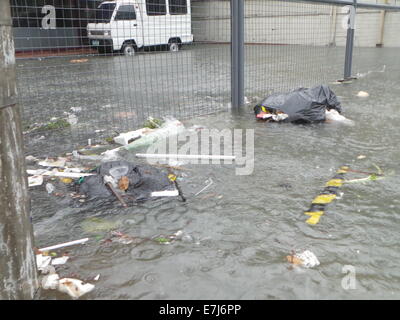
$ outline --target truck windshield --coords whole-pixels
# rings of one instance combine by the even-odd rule
[[[116,5],[115,3],[104,3],[106,4],[101,4],[96,10],[95,22],[98,23],[103,23],[110,22],[110,20],[111,18]]]

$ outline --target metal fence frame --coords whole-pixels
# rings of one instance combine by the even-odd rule
[[[231,0],[231,65],[231,101],[232,109],[235,113],[244,103],[244,36],[244,0]],[[356,8],[377,9],[395,11],[400,11],[400,6],[395,5],[367,3],[348,0],[284,0],[290,2],[301,2],[321,4],[328,4],[345,6],[349,6],[353,8],[350,12],[346,41],[346,48],[344,60],[344,73],[342,81],[353,79],[352,75],[352,62],[354,43],[354,33],[355,31],[354,24],[356,17]]]

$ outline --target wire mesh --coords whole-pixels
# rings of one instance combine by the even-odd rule
[[[353,75],[359,78],[361,78],[372,72],[383,72],[387,69],[390,70],[390,61],[396,62],[400,45],[400,38],[397,33],[400,29],[400,11],[388,10],[358,8],[355,25],[355,36],[354,43],[355,47],[353,55]],[[396,4],[396,1],[382,1],[381,4]]]
[[[299,87],[307,87],[319,84],[332,82],[342,77],[344,53],[344,47],[336,47],[335,38],[336,13],[338,8],[336,6],[314,3],[246,0],[246,33],[245,37],[246,47],[246,83],[245,88],[247,97],[253,100],[276,91],[284,91]]]
[[[210,14],[209,7],[202,2],[185,0],[157,0],[101,2],[97,1],[76,1],[12,0],[15,43],[18,61],[17,74],[20,100],[23,110],[27,151],[31,153],[57,154],[76,148],[78,144],[86,144],[89,138],[94,143],[103,141],[119,132],[136,129],[150,116],[157,118],[171,116],[182,119],[228,109],[230,97],[229,82],[230,78],[229,45],[211,45],[207,38],[206,20]],[[229,24],[217,26],[212,32],[229,33]],[[133,10],[121,11],[122,5]],[[104,34],[111,31],[111,37]]]
[[[102,142],[116,133],[136,129],[150,116],[157,118],[168,116],[184,119],[230,109],[230,66],[231,15],[229,0],[123,0],[112,1],[82,0],[11,0],[17,63],[17,75],[20,103],[23,108],[23,114],[27,152],[31,154],[54,155],[74,149],[80,144]],[[343,77],[346,36],[346,29],[342,26],[347,14],[341,5],[311,1],[245,0],[245,94],[248,100],[255,102],[272,92],[289,90],[298,87],[308,87],[323,83],[328,84]],[[400,44],[398,34],[400,17],[399,11],[357,8],[353,74],[362,74],[372,69],[380,70],[381,46],[385,47],[385,53],[394,56]],[[389,0],[385,3],[395,5],[397,0]],[[393,46],[393,51],[386,49]]]

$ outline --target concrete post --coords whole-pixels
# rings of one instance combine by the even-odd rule
[[[33,247],[33,230],[29,215],[30,209],[30,203],[28,195],[28,185],[26,175],[25,158],[23,148],[23,141],[19,106],[16,102],[15,56],[10,14],[10,0],[0,0],[0,300],[32,299],[38,287],[36,262]]]

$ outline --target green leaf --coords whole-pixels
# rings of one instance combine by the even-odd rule
[[[159,238],[155,238],[154,240],[160,243],[165,243],[169,242],[169,239],[161,237],[157,237]]]
[[[376,174],[371,174],[369,178],[369,179],[373,181],[377,180],[377,178]]]

